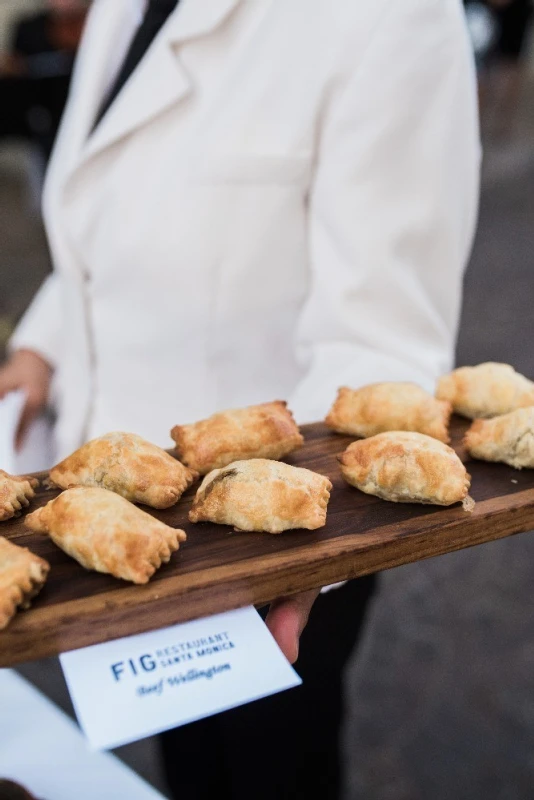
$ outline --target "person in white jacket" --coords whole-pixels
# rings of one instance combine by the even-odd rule
[[[285,398],[301,423],[322,419],[340,385],[358,386],[380,380],[412,380],[432,391],[437,376],[453,365],[463,274],[472,242],[477,210],[479,154],[475,76],[460,0],[149,0],[94,0],[83,40],[67,108],[46,183],[43,209],[55,267],[12,337],[10,358],[0,372],[0,394],[20,387],[28,393],[21,431],[48,399],[52,375],[57,389],[57,457],[63,457],[87,439],[114,429],[130,430],[166,447],[171,426],[203,418],[217,410]],[[369,579],[320,596],[303,639],[298,664],[304,674],[304,688],[186,728],[166,739],[168,774],[174,792],[192,798],[217,794],[234,798],[337,797],[339,782],[337,744],[341,705],[341,671],[355,641],[372,584]],[[297,659],[300,637],[317,591],[272,606],[267,622],[289,659]],[[172,752],[180,762],[173,772]]]

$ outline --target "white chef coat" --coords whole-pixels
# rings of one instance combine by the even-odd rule
[[[413,380],[432,390],[436,377],[451,367],[459,315],[462,279],[474,232],[478,196],[479,148],[475,76],[460,0],[182,0],[97,129],[91,133],[97,111],[119,67],[143,11],[143,0],[94,0],[80,51],[70,97],[46,183],[43,209],[55,267],[14,334],[11,347],[38,350],[56,367],[59,403],[58,456],[64,456],[89,437],[117,429],[135,432],[168,447],[170,426],[206,417],[218,409],[286,398],[301,423],[322,418],[341,384],[356,386],[379,380]]]

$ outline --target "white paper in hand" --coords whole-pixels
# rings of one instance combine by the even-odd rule
[[[113,748],[223,711],[299,685],[301,681],[281,652],[258,613],[251,607],[66,653],[59,657],[79,722],[93,748],[98,749]]]
[[[21,414],[23,409],[25,396],[22,391],[8,393],[0,402],[0,469],[12,474],[17,474],[17,458],[15,450],[15,442],[16,434]]]
[[[37,797],[49,800],[107,800],[111,798],[133,800],[164,800],[163,796],[145,782],[118,759],[110,754],[91,751],[75,723],[49,700],[12,670],[0,669],[0,777],[19,782]]]
[[[16,435],[25,400],[25,394],[21,390],[7,394],[0,402],[0,469],[14,475],[21,475],[50,469],[55,462],[52,429],[52,424],[45,414],[38,417],[32,422],[27,431],[21,449],[17,451],[15,445]]]

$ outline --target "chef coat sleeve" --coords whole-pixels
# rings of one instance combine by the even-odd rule
[[[299,321],[296,343],[297,355],[306,372],[289,403],[300,423],[322,419],[341,385],[355,387],[382,380],[412,380],[432,391],[437,377],[452,367],[461,300],[463,274],[471,248],[477,216],[480,155],[475,70],[461,5],[457,0],[392,0],[366,49],[347,58],[343,74],[331,89],[322,122],[316,173],[310,200],[310,233],[311,287]]]
[[[23,316],[9,342],[8,347],[10,352],[21,349],[31,350],[39,354],[53,367],[57,366],[60,358],[62,314],[61,307],[61,288],[59,275],[54,273],[47,277],[27,310]]]

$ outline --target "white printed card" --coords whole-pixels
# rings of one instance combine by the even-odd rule
[[[62,654],[60,659],[79,723],[94,750],[113,748],[264,697],[299,685],[301,680],[285,658],[256,610],[252,606],[239,610]]]

